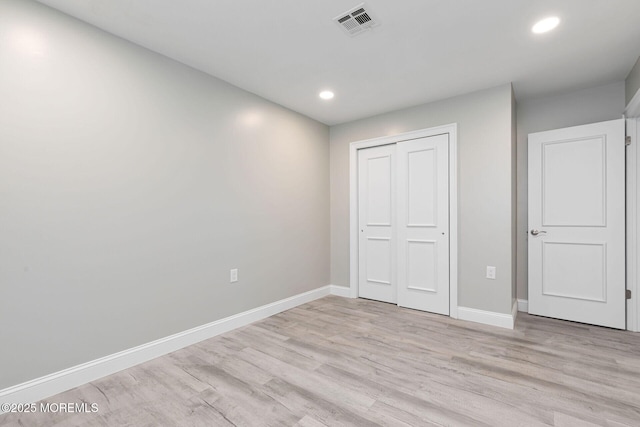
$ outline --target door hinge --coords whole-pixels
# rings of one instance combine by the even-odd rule
[[[631,144],[631,136],[626,136],[625,142],[626,146],[630,146]]]
[[[632,291],[630,290],[626,290],[626,299],[631,299],[632,297]]]

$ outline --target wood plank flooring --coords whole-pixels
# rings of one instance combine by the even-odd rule
[[[439,425],[462,426],[640,426],[640,334],[536,317],[520,313],[515,331],[506,330],[452,319],[372,301],[330,296],[313,302],[47,399],[46,402],[98,403],[98,414],[6,414],[0,417],[1,426],[305,426],[424,426]]]

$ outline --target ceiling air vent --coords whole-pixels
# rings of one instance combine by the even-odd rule
[[[378,25],[377,21],[371,14],[370,10],[366,9],[364,3],[363,3],[341,14],[334,18],[334,21],[344,29],[349,35],[354,36],[370,28]]]

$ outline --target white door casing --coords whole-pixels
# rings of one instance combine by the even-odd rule
[[[359,190],[359,151],[366,148],[377,147],[415,139],[444,134],[448,134],[449,142],[448,150],[449,154],[448,180],[449,187],[449,317],[458,318],[458,219],[457,208],[458,204],[457,195],[457,125],[453,123],[436,127],[353,142],[349,146],[349,178],[350,184],[349,233],[350,249],[349,253],[350,289],[350,297],[355,298],[359,296],[360,258],[359,243],[360,239],[359,214],[359,200],[358,196]]]
[[[640,332],[640,297],[640,287],[638,283],[640,260],[640,252],[639,248],[640,238],[638,216],[640,212],[640,198],[638,193],[640,186],[638,168],[640,164],[640,152],[638,148],[638,136],[640,132],[640,118],[626,119],[626,133],[630,143],[626,148],[627,166],[626,174],[627,208],[627,288],[631,293],[632,298],[627,300],[627,330]],[[640,103],[640,90],[637,95]]]
[[[448,156],[449,134],[443,134],[424,138],[397,143],[397,195],[398,305],[419,310],[448,315],[449,311],[449,209]]]
[[[396,219],[396,173],[395,144],[360,150],[358,154],[359,162],[358,168],[359,174],[359,257],[360,261],[359,272],[359,292],[358,296],[375,300],[393,303],[397,303],[396,258],[396,241],[395,237]]]
[[[528,150],[529,174],[529,312],[533,314],[623,329],[625,325],[625,135],[624,119],[530,134]]]

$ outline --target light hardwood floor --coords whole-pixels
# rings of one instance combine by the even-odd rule
[[[485,326],[371,301],[330,296],[47,399],[47,402],[86,402],[99,404],[98,414],[32,414],[0,416],[1,426],[49,426],[53,425],[112,426],[372,426],[377,425],[410,426],[437,425],[468,426],[640,426],[640,334],[607,329],[520,314],[514,331]]]

